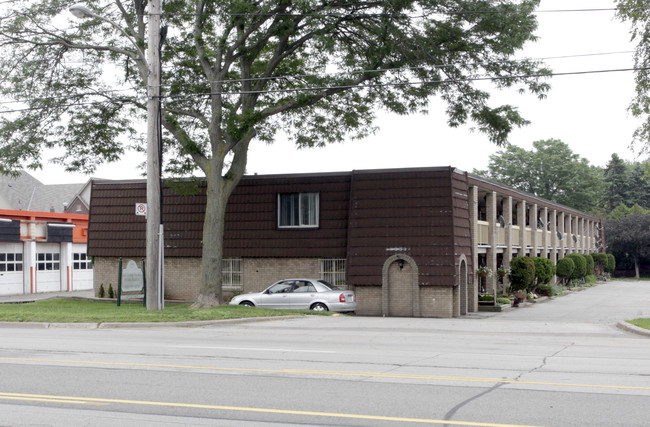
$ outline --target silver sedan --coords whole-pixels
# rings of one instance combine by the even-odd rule
[[[238,305],[279,309],[308,309],[319,311],[354,312],[357,306],[354,292],[341,289],[323,280],[317,279],[286,279],[277,282],[261,292],[237,295],[230,300],[230,305]]]

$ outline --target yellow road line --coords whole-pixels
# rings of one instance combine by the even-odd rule
[[[199,404],[132,400],[122,399],[95,398],[14,393],[0,392],[0,400],[5,399],[32,400],[36,401],[59,402],[85,403],[110,404],[124,404],[171,407],[182,408],[203,409],[263,413],[324,417],[335,418],[341,418],[412,423],[442,424],[483,427],[537,427],[525,425],[480,422],[445,420],[419,418],[397,417],[357,414],[337,413],[313,411],[286,410],[278,409]]]
[[[30,395],[23,395],[11,393],[0,393],[0,400],[8,400],[29,401],[33,401],[55,403],[69,403],[73,404],[96,405],[108,405],[108,403],[95,402],[91,402],[82,400],[76,400],[66,399],[54,396],[44,397],[33,397]]]
[[[591,388],[602,389],[638,390],[650,390],[650,386],[633,386],[589,384],[531,381],[514,379],[500,378],[478,377],[447,376],[369,372],[339,371],[288,369],[231,368],[227,367],[200,366],[186,365],[158,364],[116,362],[84,361],[49,359],[23,358],[0,357],[0,360],[11,361],[19,361],[49,363],[61,363],[82,365],[139,367],[198,370],[229,372],[239,372],[285,374],[357,377],[372,378],[413,379],[461,382],[477,382],[501,384],[541,385],[546,386]]]

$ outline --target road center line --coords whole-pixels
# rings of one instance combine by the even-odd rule
[[[181,408],[204,409],[245,412],[268,413],[288,415],[357,419],[381,421],[390,421],[408,423],[416,423],[439,424],[484,427],[537,427],[520,425],[482,422],[459,421],[417,418],[382,416],[372,415],[307,411],[232,406],[185,403],[165,402],[119,399],[97,398],[30,394],[0,392],[0,399],[41,401],[54,402],[88,403],[101,404],[124,404],[171,407]]]
[[[290,352],[303,353],[314,353],[333,354],[337,353],[335,351],[317,350],[284,349],[264,348],[257,348],[229,347],[207,346],[184,346],[176,345],[172,348],[201,349],[230,350],[257,351],[282,352],[286,353]]]
[[[314,370],[304,369],[272,369],[205,366],[183,365],[140,363],[118,362],[84,361],[47,359],[0,357],[0,361],[14,361],[48,363],[58,363],[93,366],[147,367],[152,368],[198,370],[221,372],[243,372],[256,373],[289,374],[352,377],[401,379],[414,379],[440,381],[493,383],[493,384],[540,385],[546,386],[630,390],[650,390],[650,386],[634,386],[587,384],[532,381],[515,379],[501,378],[475,377],[449,376],[371,372],[337,371]]]

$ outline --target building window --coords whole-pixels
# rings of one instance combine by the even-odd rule
[[[320,278],[334,285],[341,287],[346,287],[346,259],[331,258],[319,260],[320,268]]]
[[[319,193],[280,193],[278,196],[278,225],[282,228],[318,227],[319,215]]]
[[[85,253],[73,253],[73,270],[90,270],[93,268],[91,258]]]
[[[0,272],[19,272],[23,270],[23,257],[22,253],[0,253]]]
[[[222,286],[233,289],[242,289],[242,276],[241,259],[237,258],[226,258],[222,260]]]
[[[37,253],[37,271],[60,271],[60,253]]]

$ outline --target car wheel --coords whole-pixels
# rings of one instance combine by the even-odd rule
[[[321,303],[314,303],[310,308],[311,310],[318,311],[329,311],[326,305],[325,305]]]
[[[248,301],[244,301],[239,304],[239,305],[247,307],[254,307],[254,304],[252,302]]]

